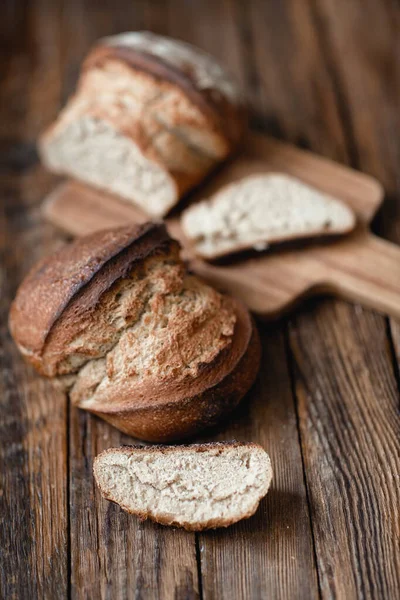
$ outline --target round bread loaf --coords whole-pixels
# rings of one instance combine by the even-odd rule
[[[158,217],[165,215],[178,201],[183,194],[201,181],[210,170],[223,160],[237,147],[245,128],[245,113],[243,96],[231,76],[207,53],[186,43],[147,32],[130,32],[99,40],[84,62],[77,91],[57,120],[43,135],[39,144],[43,162],[53,171],[66,174],[119,196],[136,204],[150,215]]]
[[[170,238],[163,224],[147,223],[99,232],[79,239],[50,256],[33,268],[21,285],[10,311],[10,330],[21,352],[43,375],[68,380],[70,397],[75,405],[97,414],[126,433],[148,441],[170,441],[193,435],[206,426],[212,425],[234,408],[253,383],[259,367],[260,345],[254,322],[246,308],[237,300],[219,293],[196,277],[187,273],[179,255],[179,244]]]

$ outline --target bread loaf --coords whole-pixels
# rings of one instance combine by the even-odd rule
[[[236,147],[242,135],[245,123],[243,98],[235,82],[213,58],[203,51],[183,42],[163,37],[147,32],[130,32],[100,40],[84,63],[76,94],[68,103],[56,122],[44,133],[39,144],[42,160],[50,170],[67,175],[115,194],[137,205],[151,216],[164,216],[184,193],[200,182],[215,165],[226,158]]]
[[[185,446],[125,447],[109,449],[96,457],[94,464],[94,476],[103,496],[120,505],[123,509],[144,519],[149,518],[161,524],[178,526],[193,531],[219,527],[226,527],[242,519],[250,517],[256,511],[260,501],[267,493],[272,477],[272,471],[269,457],[262,447],[254,443],[225,442]]]
[[[212,197],[188,208],[182,215],[183,231],[192,244],[197,254],[207,259],[213,259],[232,253],[248,249],[263,250],[271,244],[297,239],[347,233],[355,227],[355,217],[352,211],[343,203],[287,175],[275,173],[269,174],[252,175],[224,187]]]
[[[55,253],[34,267],[20,287],[10,310],[10,330],[23,355],[44,375],[66,379],[70,386],[69,392],[73,403],[100,416],[128,434],[150,441],[167,441],[187,437],[204,427],[215,423],[235,406],[251,386],[258,370],[260,349],[257,333],[249,313],[240,302],[220,294],[197,278],[187,273],[179,256],[179,245],[168,236],[164,225],[149,223],[100,232],[79,239]]]

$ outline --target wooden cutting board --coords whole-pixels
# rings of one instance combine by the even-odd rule
[[[167,218],[169,232],[181,241],[192,269],[220,289],[230,292],[243,300],[253,312],[267,318],[277,318],[290,309],[305,297],[322,293],[327,293],[358,302],[375,309],[400,318],[400,247],[372,235],[369,230],[370,222],[383,201],[383,190],[380,184],[371,177],[307,152],[258,134],[251,134],[241,155],[212,177],[191,197],[191,201],[208,196],[222,185],[252,173],[278,171],[294,175],[305,182],[346,202],[357,215],[358,225],[355,231],[344,238],[305,245],[296,248],[280,247],[250,258],[233,261],[229,264],[213,265],[193,257],[182,233],[177,215]],[[131,222],[142,222],[149,219],[144,213],[125,202],[76,182],[69,181],[58,186],[44,201],[43,210],[47,219],[70,234],[77,236],[98,230]]]

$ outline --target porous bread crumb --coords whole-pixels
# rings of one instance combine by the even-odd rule
[[[135,203],[153,216],[163,215],[176,202],[176,187],[167,172],[157,163],[146,158],[138,146],[127,136],[117,131],[110,123],[84,114],[62,128],[59,133],[49,138],[41,147],[42,158],[49,169],[58,172],[66,173],[77,179],[115,194],[127,200],[132,200],[133,194]]]
[[[80,83],[78,96],[66,115],[69,121],[74,112],[79,112],[84,108],[99,118],[112,120],[120,130],[125,131],[142,142],[144,150],[154,150],[156,145],[160,149],[164,146],[164,152],[160,151],[158,158],[163,160],[170,169],[174,168],[189,172],[202,160],[203,168],[211,161],[223,157],[227,151],[226,144],[219,133],[208,128],[206,118],[199,108],[184,95],[179,88],[153,78],[150,74],[134,69],[119,60],[108,58],[101,66],[93,67],[86,71]],[[79,108],[73,108],[77,102]]]
[[[161,523],[179,525],[191,529],[203,529],[208,527],[225,526],[252,515],[256,510],[260,500],[267,492],[272,476],[270,461],[266,452],[259,445],[248,443],[222,443],[189,446],[111,449],[98,456],[95,461],[94,471],[97,483],[105,497],[118,503],[126,510],[144,517],[149,517]]]
[[[207,363],[211,363],[222,350],[231,344],[236,318],[222,297],[193,277],[187,276],[180,295],[170,295],[166,298],[152,297],[149,301],[135,324],[123,330],[115,346],[107,352],[106,358],[89,361],[79,372],[70,393],[72,401],[88,408],[93,402],[109,401],[113,386],[120,382],[125,384],[146,381],[151,388],[152,383],[160,385],[169,381],[175,384],[188,378],[195,379],[200,371]],[[163,306],[154,311],[158,299]]]
[[[355,226],[355,218],[353,212],[343,203],[289,176],[281,174],[263,174],[249,176],[224,187],[208,200],[203,201],[188,208],[182,215],[182,224],[185,235],[192,242],[197,253],[207,258],[213,258],[244,249],[264,250],[270,244],[303,237],[330,235],[348,232]]]
[[[61,113],[55,125],[46,132],[40,142],[40,151],[44,163],[53,171],[66,174],[117,195],[136,204],[150,215],[157,217],[165,215],[187,189],[202,179],[215,163],[224,158],[230,151],[229,144],[223,135],[209,124],[207,117],[179,87],[126,64],[121,60],[109,57],[100,64],[93,66],[83,71],[76,94]]]
[[[118,281],[100,300],[95,310],[76,317],[72,306],[66,312],[62,321],[55,325],[45,347],[44,359],[59,376],[75,372],[76,378],[70,390],[70,395],[73,402],[85,407],[106,397],[109,403],[113,387],[120,382],[136,384],[145,380],[150,386],[171,382],[175,384],[185,379],[195,379],[200,371],[232,343],[236,318],[228,299],[195,277],[187,274],[174,249],[173,253],[147,258],[140,267],[136,267],[131,271],[130,276]]]
[[[98,415],[129,435],[150,441],[170,441],[196,434],[200,429],[214,425],[234,408],[253,384],[259,366],[260,344],[255,326],[246,308],[233,298],[220,294],[187,272],[179,254],[179,244],[170,238],[163,223],[146,223],[139,227],[131,226],[100,232],[79,240],[37,264],[20,287],[10,310],[10,330],[17,343],[31,353],[29,360],[44,375],[58,378],[67,389],[74,404]]]

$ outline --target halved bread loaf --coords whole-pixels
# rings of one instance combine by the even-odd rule
[[[260,501],[267,493],[272,477],[272,471],[269,457],[262,447],[253,443],[231,442],[182,446],[162,446],[148,447],[130,446],[109,449],[97,456],[94,462],[94,476],[103,496],[120,505],[123,509],[144,519],[149,518],[161,524],[178,526],[193,531],[227,526],[253,515],[257,509]]]
[[[68,381],[72,403],[100,416],[128,434],[150,441],[168,441],[189,436],[206,426],[214,424],[236,405],[253,383],[259,366],[260,348],[256,329],[247,309],[238,301],[220,294],[197,278],[187,273],[179,255],[179,245],[168,236],[164,225],[149,223],[99,232],[77,240],[35,266],[20,287],[10,310],[10,330],[23,355],[44,375],[63,378]]]
[[[115,194],[136,204],[150,215],[158,217],[166,214],[186,191],[196,184],[219,162],[232,152],[240,140],[245,124],[243,98],[235,82],[215,60],[203,51],[185,43],[146,32],[131,32],[100,40],[84,63],[77,91],[57,120],[43,135],[39,143],[42,159],[50,170],[70,176]]]
[[[344,203],[321,192],[287,175],[274,173],[270,174],[251,175],[224,187],[209,199],[189,207],[182,215],[182,224],[185,235],[192,243],[196,253],[204,258],[212,259],[246,249],[263,250],[271,244],[297,239],[347,233],[355,227],[355,215]]]

